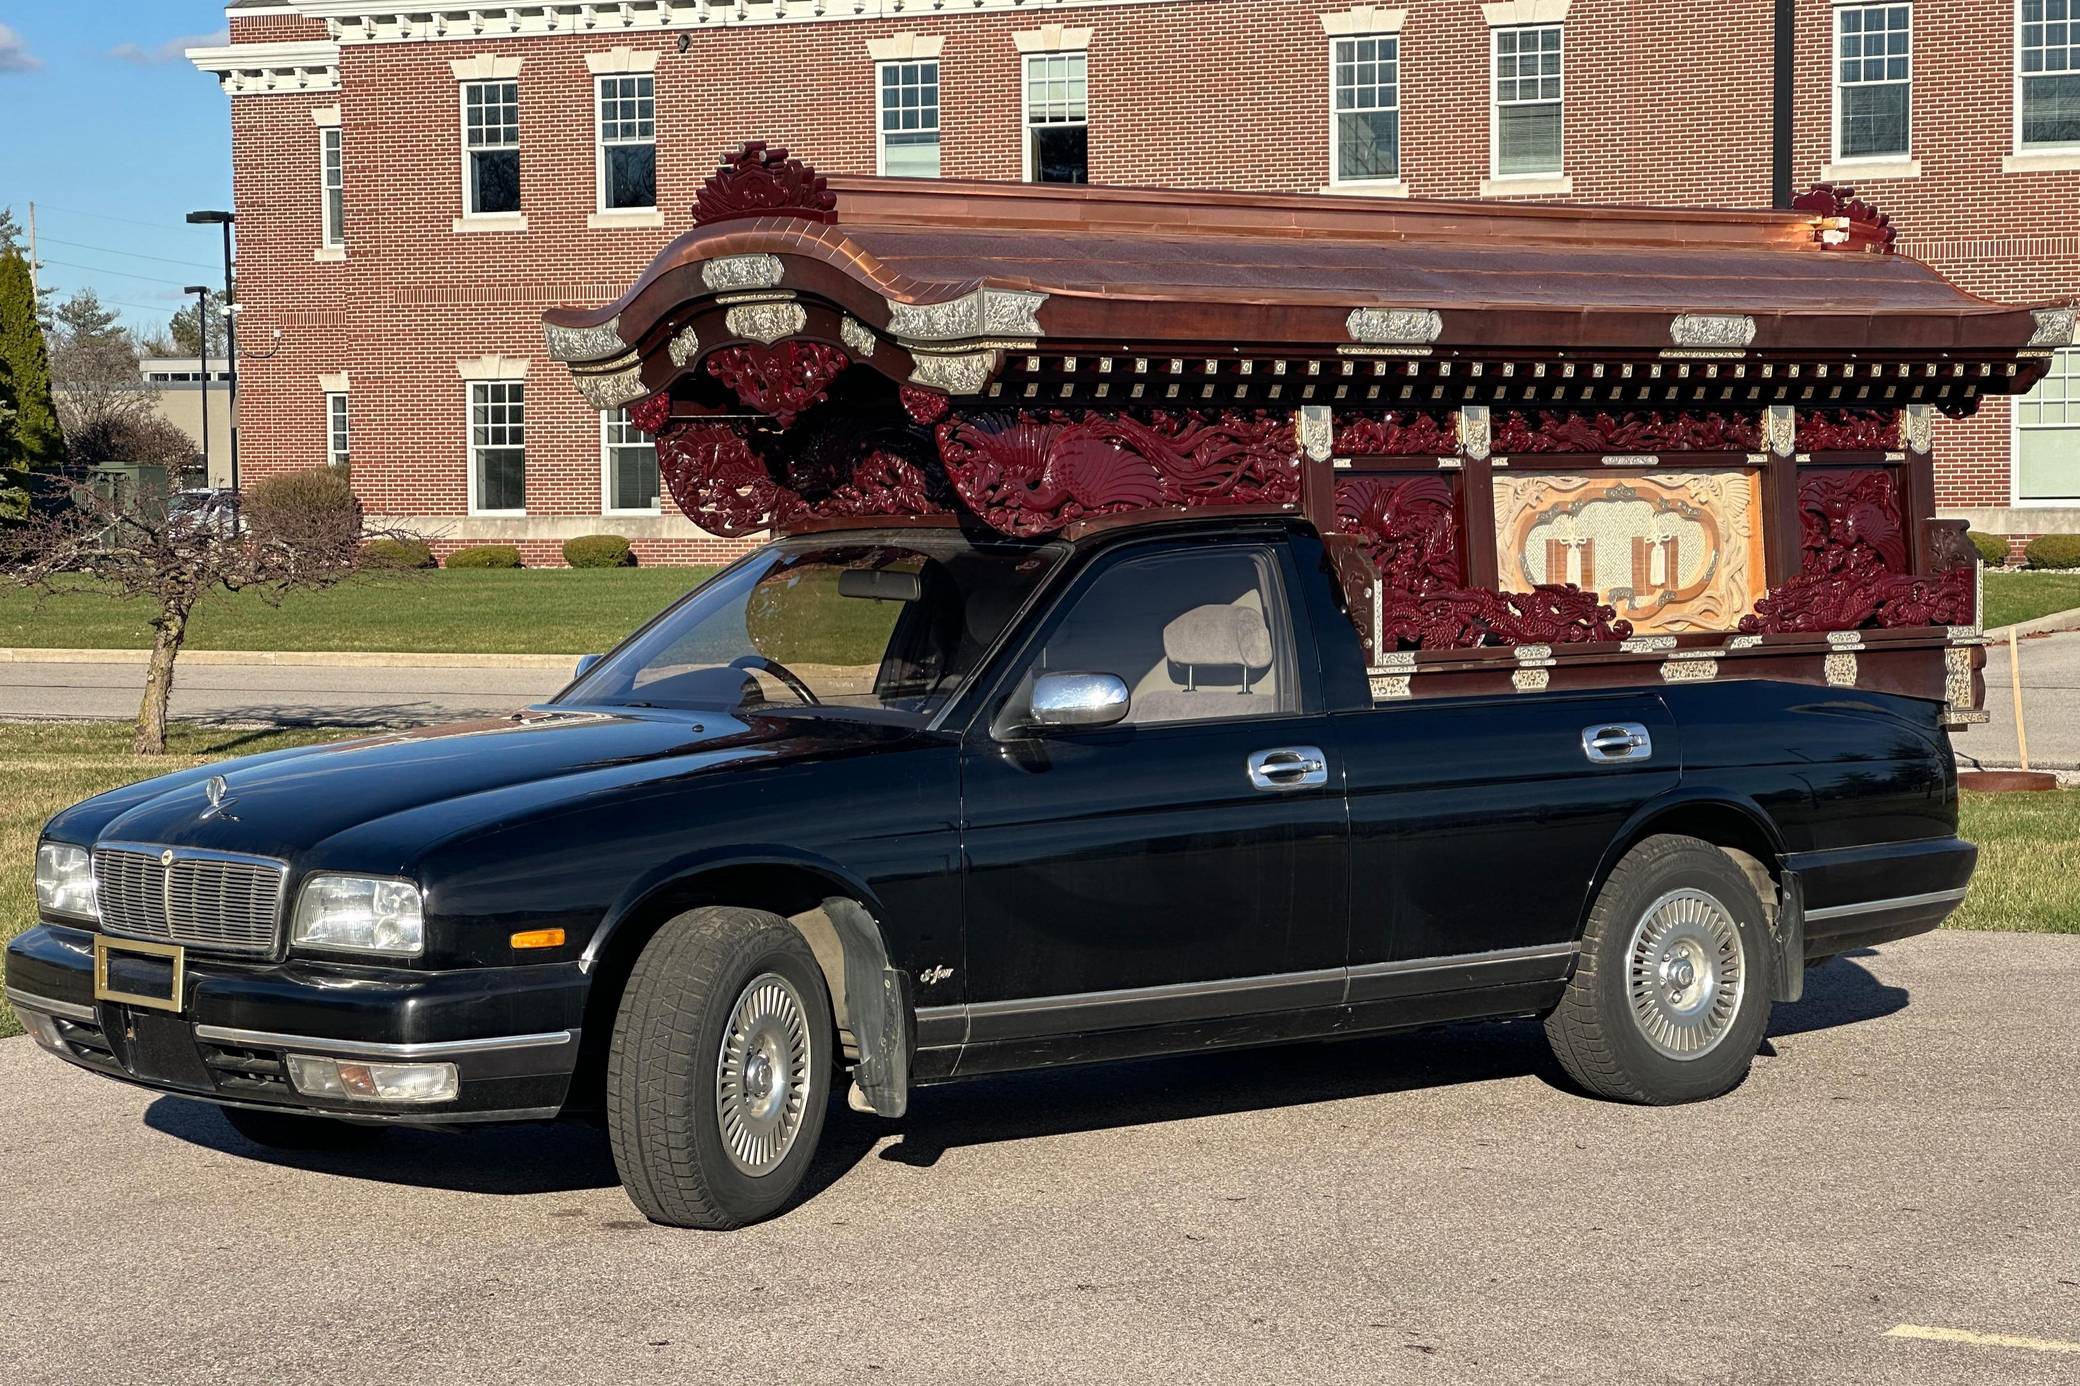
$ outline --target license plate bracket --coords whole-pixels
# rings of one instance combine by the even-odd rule
[[[116,939],[104,934],[95,934],[93,945],[94,999],[178,1014],[183,1010],[184,968],[184,949],[179,945],[142,940]]]

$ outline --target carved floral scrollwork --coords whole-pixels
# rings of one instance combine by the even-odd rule
[[[1860,628],[1963,624],[1971,617],[1974,571],[1970,563],[1953,563],[1935,576],[1909,574],[1896,475],[1888,469],[1814,470],[1803,475],[1800,486],[1801,545],[1804,555],[1801,572],[1756,602],[1755,613],[1741,619],[1742,633],[1848,631]]]
[[[785,341],[773,346],[744,345],[715,351],[707,360],[704,367],[734,393],[748,408],[771,415],[783,429],[793,423],[797,415],[822,399],[830,384],[850,362],[844,350],[829,344],[805,341]]]
[[[947,414],[951,404],[950,397],[939,391],[906,384],[899,386],[898,393],[901,404],[911,419],[921,425],[935,424]]]
[[[1493,418],[1492,450],[1499,455],[1550,453],[1613,454],[1652,454],[1678,452],[1756,451],[1763,443],[1760,419],[1744,414],[1638,411],[1619,414],[1541,411],[1534,416],[1520,411],[1498,411]]]
[[[1796,433],[1798,450],[1810,453],[1829,451],[1889,451],[1901,448],[1900,420],[1896,410],[1851,409],[1829,412],[1802,410],[1798,413]]]
[[[660,391],[629,407],[627,412],[631,423],[640,430],[653,436],[662,432],[670,417],[671,411],[671,400],[668,392]]]
[[[823,223],[835,222],[836,196],[826,186],[826,180],[800,159],[790,158],[785,147],[769,147],[764,141],[751,141],[721,156],[721,167],[706,181],[694,205],[694,222],[702,225],[739,218],[771,216],[793,217]]]
[[[777,524],[798,507],[799,497],[779,484],[741,431],[726,424],[704,423],[671,427],[657,437],[660,474],[669,492],[685,514],[708,532],[727,537],[741,537]]]
[[[1456,589],[1465,580],[1458,547],[1455,499],[1450,479],[1437,473],[1402,477],[1339,476],[1334,490],[1338,530],[1359,540],[1388,592],[1410,595]]]
[[[1448,456],[1457,454],[1460,446],[1456,419],[1452,414],[1415,411],[1396,411],[1379,414],[1345,415],[1338,420],[1334,451],[1337,456]]]
[[[1806,193],[1796,196],[1790,204],[1792,209],[1815,213],[1823,217],[1844,219],[1854,227],[1861,227],[1870,238],[1876,240],[1889,252],[1898,234],[1890,219],[1873,204],[1857,196],[1854,187],[1817,182]],[[1824,227],[1815,237],[1825,244],[1833,244]]]
[[[1388,645],[1426,649],[1472,648],[1485,644],[1570,644],[1627,639],[1632,633],[1631,623],[1617,618],[1613,607],[1597,602],[1597,594],[1569,585],[1538,585],[1529,593],[1496,592],[1484,589],[1462,589],[1429,594],[1385,593],[1379,626]]]

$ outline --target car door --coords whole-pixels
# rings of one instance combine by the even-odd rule
[[[1340,1001],[1347,923],[1346,829],[1340,767],[1322,710],[1315,652],[1283,542],[1271,536],[1136,544],[1098,558],[1040,624],[971,728],[963,747],[964,852],[971,1043],[1271,1011]],[[1025,718],[1035,677],[1048,672],[1108,672],[1128,684],[1132,701],[1124,721],[1101,728],[1033,729]]]

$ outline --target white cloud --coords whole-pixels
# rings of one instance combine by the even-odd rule
[[[44,65],[41,59],[29,52],[23,39],[8,25],[0,22],[0,74],[26,73],[40,69]]]
[[[228,30],[219,30],[212,33],[178,36],[148,48],[134,43],[124,43],[111,50],[107,56],[115,59],[140,65],[156,65],[182,61],[188,48],[224,46],[229,43]]]

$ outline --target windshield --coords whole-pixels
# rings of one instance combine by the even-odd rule
[[[819,706],[898,716],[922,724],[960,688],[1064,551],[1061,547],[978,543],[951,531],[865,536],[802,536],[761,549],[692,594],[587,673],[555,701],[561,704],[766,712]]]

